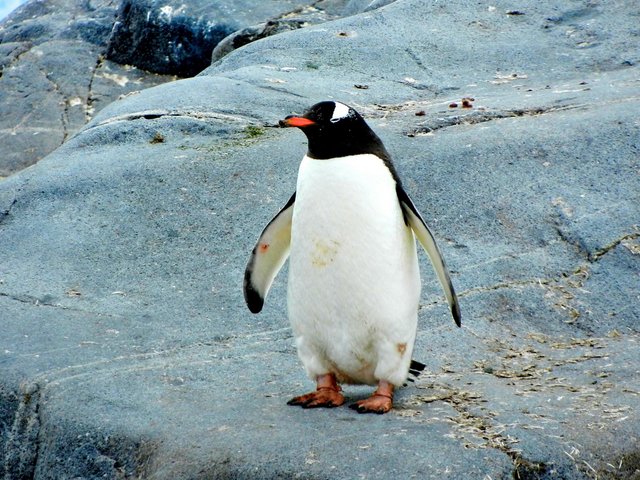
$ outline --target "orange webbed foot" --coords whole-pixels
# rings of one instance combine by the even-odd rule
[[[337,383],[334,374],[321,375],[317,379],[317,387],[316,391],[303,395],[295,397],[287,402],[288,405],[300,406],[303,408],[330,408],[337,407],[343,404],[345,400],[340,387]]]
[[[355,410],[359,413],[374,413],[381,414],[386,413],[392,409],[392,399],[384,396],[374,394],[368,398],[354,403],[349,406],[350,408]]]
[[[327,389],[322,389],[307,394],[295,397],[287,402],[288,405],[297,405],[303,408],[322,408],[320,407],[329,408],[338,407],[344,403],[344,396],[339,392]]]
[[[370,413],[383,414],[388,412],[392,409],[393,403],[393,385],[381,380],[377,389],[369,398],[361,400],[350,405],[350,408],[355,410],[359,413]]]

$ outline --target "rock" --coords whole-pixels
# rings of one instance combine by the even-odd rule
[[[122,96],[172,80],[179,76],[193,76],[209,65],[212,50],[218,41],[234,31],[296,9],[309,3],[302,0],[272,0],[260,2],[217,2],[192,0],[188,2],[159,2],[151,0],[98,0],[78,3],[67,0],[33,0],[24,4],[0,24],[0,131],[4,135],[0,150],[0,177],[9,175],[36,162],[68,139],[105,105]]]
[[[352,15],[365,12],[374,10],[392,3],[396,0],[349,0],[343,11],[343,15]]]
[[[104,107],[79,133],[38,164],[0,182],[0,240],[5,252],[0,273],[0,441],[5,477],[14,478],[354,478],[628,478],[638,470],[640,376],[638,370],[640,241],[638,74],[634,11],[630,4],[615,11],[590,3],[574,14],[563,2],[524,2],[518,15],[461,0],[444,3],[404,0],[332,22],[271,36],[231,52],[198,76],[147,89]],[[241,291],[243,268],[258,233],[291,194],[305,142],[300,131],[273,128],[278,119],[326,98],[337,98],[359,109],[388,146],[406,188],[434,230],[461,299],[463,329],[455,328],[425,255],[421,255],[423,292],[415,357],[428,365],[415,385],[399,390],[394,411],[384,416],[361,416],[347,408],[311,412],[286,406],[286,399],[313,388],[299,364],[286,318],[286,266],[260,314],[253,316],[245,307]],[[346,386],[347,401],[363,398],[371,389]],[[569,31],[591,31],[592,46],[583,47],[584,36]]]
[[[121,4],[105,56],[118,63],[134,65],[148,71],[185,77],[194,76],[209,65],[210,54],[216,44],[223,38],[238,28],[237,24],[216,22],[204,17],[191,15],[186,4],[175,5],[154,1],[125,0]]]
[[[175,77],[162,76],[106,62],[102,58],[115,16],[114,2],[106,1],[80,3],[63,0],[28,1],[0,24],[0,50],[2,74],[0,78],[0,131],[4,132],[0,151],[0,176],[6,176],[34,163],[63,143],[88,121],[99,107],[127,93],[168,81]],[[94,83],[105,87],[103,80],[110,77],[115,81],[108,81],[109,88],[94,89]]]
[[[257,40],[288,31],[295,30],[305,26],[305,21],[298,19],[288,19],[286,20],[273,20],[239,30],[221,40],[212,51],[211,62],[215,62],[230,53],[234,50]]]
[[[281,33],[337,19],[348,11],[352,14],[354,10],[348,10],[344,0],[320,0],[309,6],[299,8],[278,17],[273,18],[266,22],[241,29],[236,31],[219,42],[214,49],[211,56],[211,63],[215,62],[232,51],[254,41]]]

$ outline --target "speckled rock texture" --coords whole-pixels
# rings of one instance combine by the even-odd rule
[[[147,89],[104,107],[82,130],[39,163],[0,182],[0,317],[0,466],[6,478],[211,479],[243,478],[626,479],[640,476],[640,161],[638,12],[634,2],[553,1],[493,2],[398,0],[394,2],[351,2],[351,16],[263,38],[233,50],[197,76]],[[286,267],[279,275],[260,315],[250,315],[241,296],[243,270],[258,233],[291,195],[306,142],[299,130],[275,128],[278,120],[324,99],[337,99],[357,108],[387,145],[407,190],[433,230],[449,266],[461,302],[463,327],[456,329],[426,257],[421,254],[423,289],[415,358],[428,365],[415,384],[398,391],[393,411],[383,416],[360,415],[347,408],[309,411],[285,405],[289,398],[314,388],[298,361],[286,314]],[[370,394],[370,388],[345,387],[348,403]]]

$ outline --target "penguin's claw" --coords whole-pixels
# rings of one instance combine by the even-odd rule
[[[341,406],[344,402],[344,396],[338,391],[326,388],[322,388],[322,389],[303,395],[295,397],[287,402],[288,405],[296,406],[300,406],[303,408],[331,408]]]
[[[392,408],[393,400],[387,396],[375,394],[368,398],[349,405],[349,408],[355,410],[359,413],[370,413],[383,414],[389,412]]]

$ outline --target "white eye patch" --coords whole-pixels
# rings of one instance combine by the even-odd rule
[[[335,102],[335,107],[331,119],[330,117],[330,122],[334,123],[344,118],[349,116],[349,107],[346,105],[339,102]]]

